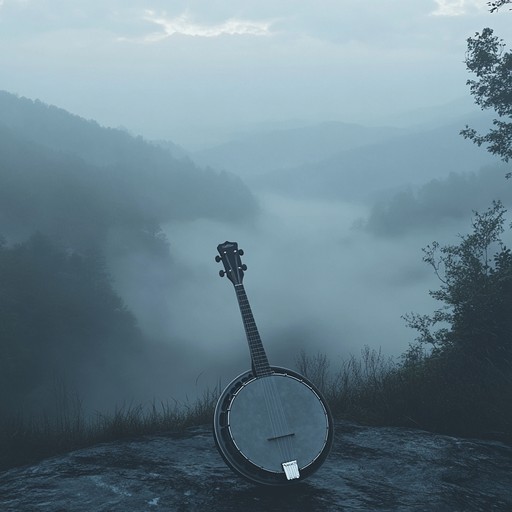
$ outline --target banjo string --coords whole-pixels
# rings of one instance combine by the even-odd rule
[[[270,368],[262,347],[261,349],[262,353],[258,353],[258,349],[261,344],[258,331],[253,332],[250,323],[254,324],[254,329],[256,329],[247,297],[244,289],[241,284],[240,286],[234,286],[244,322],[244,326],[257,376],[262,380],[263,390],[272,433],[277,443],[282,460],[282,463],[293,460],[292,451],[292,442],[291,437],[286,434],[290,433],[280,396],[271,373],[269,375]],[[261,376],[257,375],[261,369]]]
[[[273,394],[270,385],[268,375],[262,375],[259,379],[262,385],[266,406],[273,437],[276,438],[280,453],[282,458],[286,458],[288,454],[283,448],[282,439],[277,436],[281,435],[282,422],[279,421],[280,417],[277,405],[273,399]],[[253,352],[253,360],[257,375],[261,363],[258,359],[258,355]],[[250,342],[255,343],[258,341],[254,335],[247,333],[248,338]]]
[[[260,378],[261,380],[268,414],[273,436],[278,445],[280,454],[283,462],[287,462],[291,460],[292,452],[289,437],[279,437],[288,433],[287,427],[287,423],[281,401],[272,375],[265,375],[267,368],[260,368],[262,362],[263,356],[254,352],[253,356],[256,373],[260,370],[262,374]],[[247,334],[251,342],[257,343],[260,339],[255,335]]]
[[[274,403],[274,409],[280,430],[280,434],[286,436],[277,440],[284,445],[284,455],[286,455],[286,459],[281,462],[288,462],[294,459],[292,452],[292,438],[287,434],[290,434],[289,427],[284,411],[280,394],[276,386],[276,382],[274,378],[268,378],[268,386],[271,398]]]
[[[289,428],[284,411],[280,395],[276,386],[275,378],[272,375],[262,376],[264,392],[271,424],[274,431],[274,435],[278,444],[283,463],[293,460],[292,451],[292,443],[291,438],[286,434],[289,434]]]

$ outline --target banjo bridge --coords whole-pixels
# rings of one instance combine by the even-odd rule
[[[271,441],[284,438],[286,437],[290,437],[295,435],[295,433],[287,433],[289,434],[285,434],[272,437],[266,439],[269,441]]]
[[[296,460],[295,460],[287,462],[281,464],[284,470],[287,480],[289,480],[296,479],[300,477],[298,465]]]

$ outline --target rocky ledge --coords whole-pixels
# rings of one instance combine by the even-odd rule
[[[8,470],[0,474],[0,510],[4,512],[107,512],[209,511],[213,512],[292,511],[450,511],[512,511],[512,447],[499,442],[462,439],[409,429],[368,427],[346,422],[337,422],[333,450],[324,465],[309,479],[285,488],[265,488],[246,483],[228,469],[215,448],[211,430],[207,427],[193,428],[182,434],[170,434],[99,445],[42,461],[35,465]]]

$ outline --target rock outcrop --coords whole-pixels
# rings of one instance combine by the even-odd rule
[[[499,442],[462,439],[409,429],[369,427],[338,421],[333,449],[325,464],[309,479],[285,488],[264,488],[247,483],[226,467],[215,447],[211,431],[208,427],[193,428],[182,434],[162,435],[98,445],[46,460],[31,466],[12,469],[0,474],[0,509],[4,512],[146,512],[171,511],[246,512],[349,511],[512,511],[512,447]]]

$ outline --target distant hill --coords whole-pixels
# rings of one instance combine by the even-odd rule
[[[180,159],[184,159],[189,158],[189,153],[183,147],[168,140],[152,140],[150,143],[155,146],[166,150],[175,158]]]
[[[499,163],[493,166],[486,166],[477,172],[451,173],[445,178],[432,180],[417,188],[408,187],[393,194],[389,197],[380,198],[372,207],[367,220],[360,225],[367,231],[380,236],[398,236],[423,229],[433,229],[452,220],[465,219],[473,210],[482,212],[491,205],[493,200],[500,200],[508,209],[512,204],[512,184],[505,179],[506,172],[510,172],[510,164]]]
[[[431,179],[444,177],[453,172],[462,172],[477,171],[480,167],[494,163],[498,160],[459,135],[464,124],[455,123],[431,129],[409,131],[387,140],[341,151],[326,159],[290,169],[267,173],[257,179],[258,186],[290,194],[312,196],[329,199],[361,199],[371,197],[384,191],[392,191],[405,185],[420,185]],[[465,122],[469,122],[477,128],[487,121],[478,116],[465,118]]]
[[[172,162],[167,153],[158,149],[156,144],[149,143],[139,136],[134,136],[122,129],[107,128],[101,126],[93,120],[87,120],[58,107],[46,104],[38,100],[33,100],[18,96],[4,91],[0,91],[0,124],[9,129],[22,138],[35,142],[44,147],[79,157],[90,163],[97,165],[109,165],[122,163],[147,165],[147,159],[155,160],[166,160],[168,164]]]
[[[391,116],[387,115],[385,119],[386,124],[406,128],[415,128],[424,129],[433,128],[465,121],[465,119],[485,116],[475,104],[472,97],[468,94],[459,98],[440,105],[434,105],[406,111],[399,112]]]
[[[193,153],[192,158],[201,165],[210,165],[216,168],[228,170],[242,176],[256,175],[279,169],[285,169],[323,160],[342,151],[377,143],[399,136],[404,132],[400,129],[389,127],[366,127],[361,125],[337,122],[327,122],[311,126],[246,133],[227,143],[214,147]]]
[[[61,109],[4,92],[0,93],[0,234],[16,235],[38,229],[77,244],[81,234],[89,245],[95,236],[101,246],[101,235],[114,227],[133,232],[157,232],[160,224],[173,220],[207,217],[221,219],[240,219],[254,216],[257,210],[256,200],[237,176],[199,168],[188,159],[173,157],[170,151],[120,130],[100,127],[96,122],[83,119]]]

